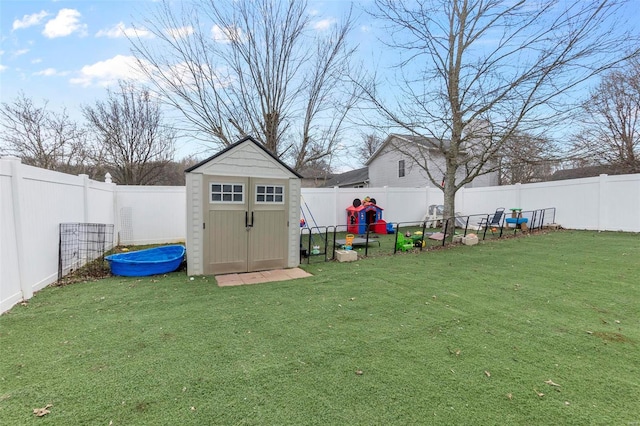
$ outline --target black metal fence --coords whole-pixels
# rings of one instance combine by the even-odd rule
[[[555,222],[556,208],[546,208],[529,211],[514,209],[501,215],[498,221],[493,221],[495,213],[460,216],[438,220],[431,219],[420,222],[391,222],[386,225],[393,233],[380,234],[373,232],[375,227],[371,225],[366,225],[366,232],[362,234],[349,234],[347,225],[312,227],[301,228],[300,249],[301,262],[309,263],[314,259],[325,261],[336,259],[336,250],[344,248],[355,250],[362,256],[386,255],[409,251],[422,251],[455,243],[473,233],[480,240],[494,239],[542,230],[545,226]],[[446,234],[444,230],[453,230]]]
[[[113,247],[114,229],[114,224],[84,223],[61,223],[59,226],[58,281],[64,276],[99,258],[104,258],[104,254]]]

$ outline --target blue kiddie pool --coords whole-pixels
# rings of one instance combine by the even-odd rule
[[[115,254],[105,257],[109,264],[113,275],[126,276],[147,276],[167,273],[172,272],[179,268],[184,258],[186,248],[182,245],[170,245],[135,251]]]

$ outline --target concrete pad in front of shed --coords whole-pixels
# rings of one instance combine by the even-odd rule
[[[312,275],[299,268],[291,268],[257,272],[227,274],[214,276],[220,287],[263,283],[289,280],[308,277],[312,276]]]

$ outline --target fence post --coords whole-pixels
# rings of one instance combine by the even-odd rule
[[[608,229],[607,226],[606,207],[604,202],[605,198],[606,185],[608,176],[607,174],[600,174],[598,184],[598,191],[597,206],[598,210],[597,227],[598,231],[603,231]],[[609,229],[613,229],[612,227]]]
[[[119,216],[118,212],[119,212],[118,200],[117,191],[117,187],[116,183],[113,183],[111,174],[107,172],[105,175],[105,182],[111,184],[112,200],[112,209],[114,229],[114,246],[119,246],[119,235],[120,229]]]
[[[425,215],[423,219],[425,222],[426,224],[426,219],[429,213],[429,204],[430,206],[429,199],[429,185],[427,184],[425,188]]]
[[[23,184],[22,179],[21,159],[16,157],[6,157],[2,159],[11,162],[11,184],[14,224],[16,247],[16,252],[18,277],[23,300],[29,300],[33,295],[33,288],[27,280],[25,275],[26,269],[26,256],[24,245],[24,237],[25,233],[23,221],[23,212],[21,206],[21,193]]]
[[[340,224],[338,217],[338,205],[339,191],[339,187],[334,185],[333,190],[334,188],[333,203],[333,214],[334,218],[333,223],[336,224]]]
[[[83,188],[83,223],[89,223],[89,202],[88,198],[89,176],[86,174],[79,174],[78,177],[82,180]]]

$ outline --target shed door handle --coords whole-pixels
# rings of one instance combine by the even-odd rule
[[[254,212],[251,212],[251,222],[249,225],[248,218],[248,213],[249,212],[245,211],[245,227],[248,228],[253,227],[254,223]]]

